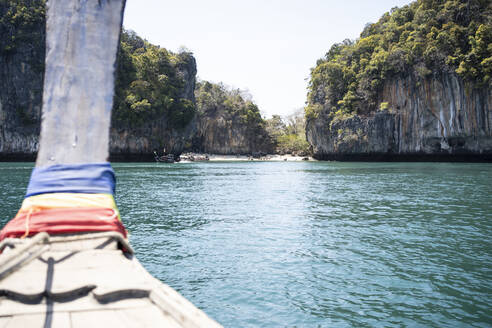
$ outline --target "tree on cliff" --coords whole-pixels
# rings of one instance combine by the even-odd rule
[[[306,140],[305,131],[305,120],[302,108],[291,114],[284,118],[283,118],[278,115],[273,115],[271,119],[266,120],[267,131],[275,143],[277,153],[285,154],[286,153],[296,153],[304,156],[310,153],[310,146]]]
[[[234,133],[243,135],[249,144],[248,146],[243,145],[239,146],[243,151],[248,147],[248,152],[253,152],[257,151],[270,152],[273,150],[273,145],[272,140],[266,130],[266,122],[262,117],[259,108],[253,101],[251,95],[239,89],[228,88],[222,83],[217,84],[206,81],[200,81],[196,83],[195,95],[198,113],[198,120],[206,125],[206,122],[211,120],[225,122],[226,124],[220,126],[224,129],[229,129],[234,128],[238,131],[214,131],[218,135],[227,136],[229,139]],[[198,133],[203,136],[211,131],[202,131]],[[236,143],[229,140],[231,144]]]
[[[194,94],[195,88],[196,63],[192,53],[182,47],[177,54],[151,44],[132,31],[123,30],[121,36],[117,59],[117,68],[114,101],[112,113],[112,124],[115,140],[112,147],[116,152],[139,151],[155,148],[162,149],[163,145],[169,145],[178,154],[186,144],[190,144],[198,124],[190,124],[197,115],[197,106],[203,115],[199,117],[206,120],[214,109],[223,110],[223,116],[233,122],[234,131],[250,143],[250,148],[265,151],[271,149],[271,140],[264,129],[265,123],[257,106],[245,92],[205,83],[196,87],[199,98],[196,107]],[[41,116],[40,112],[42,93],[42,83],[44,68],[45,0],[0,0],[0,59],[5,65],[0,72],[7,86],[0,91],[1,105],[4,113],[2,123],[9,122],[8,132],[2,134],[0,141],[5,140],[5,135],[17,137],[17,132],[29,134],[28,141],[37,140]]]
[[[33,48],[39,48],[44,47],[44,32],[45,10],[45,1],[37,0],[1,0],[0,5],[0,54],[4,55],[15,52],[18,44],[27,42],[31,43]],[[39,31],[41,26],[44,31]]]
[[[182,72],[182,68],[194,63],[194,59],[191,53],[182,51],[178,55],[163,48],[151,44],[139,37],[135,32],[123,30],[121,36],[120,47],[118,53],[118,62],[113,113],[113,125],[127,128],[136,126],[154,119],[158,116],[166,115],[172,127],[178,128],[186,126],[194,116],[196,111],[192,100],[186,98],[183,94],[183,87],[185,83]],[[16,54],[19,48],[30,50],[29,68],[43,75],[44,67],[45,5],[45,0],[1,0],[0,5],[0,56],[7,58]],[[22,110],[22,106],[15,105],[17,112],[24,124],[32,123],[27,114]]]
[[[121,42],[118,57],[117,77],[113,115],[113,120],[123,125],[130,126],[136,126],[164,114],[168,116],[171,126],[178,128],[186,126],[195,115],[195,107],[192,101],[184,98],[181,94],[185,82],[180,73],[180,66],[186,65],[194,60],[190,52],[175,54],[165,49],[151,44],[139,37],[135,32],[123,30],[121,37]]]
[[[348,40],[333,46],[311,71],[306,117],[310,119],[315,117],[323,110],[342,116],[357,113],[362,114],[377,110],[379,101],[378,96],[385,79],[392,76],[413,74],[418,78],[423,79],[440,72],[455,72],[478,88],[492,85],[492,7],[489,0],[419,0],[401,8],[394,8],[388,13],[384,14],[377,23],[367,25],[356,42]]]
[[[261,116],[258,106],[251,100],[251,96],[247,95],[241,89],[229,89],[223,84],[216,84],[206,81],[201,81],[197,83],[195,93],[196,101],[199,113],[205,115],[211,112],[223,111],[241,122],[253,130],[263,130],[265,122]]]

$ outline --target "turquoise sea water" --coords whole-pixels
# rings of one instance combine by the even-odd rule
[[[184,164],[124,163],[114,164],[118,180],[116,199],[139,260],[155,276],[176,289],[226,327],[492,327],[492,164],[416,163],[258,162],[209,162]],[[28,163],[0,163],[0,181],[1,193],[0,224],[5,224],[18,210],[33,165]]]

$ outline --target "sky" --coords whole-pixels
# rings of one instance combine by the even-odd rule
[[[150,42],[175,52],[184,47],[193,52],[197,62],[197,75],[200,79],[217,83],[221,82],[231,87],[245,90],[249,92],[265,117],[275,114],[286,116],[305,106],[310,70],[334,43],[357,38],[366,24],[375,22],[386,12],[396,6],[401,7],[413,1],[407,0],[191,0],[127,0],[124,19],[124,28],[133,30],[139,35]]]

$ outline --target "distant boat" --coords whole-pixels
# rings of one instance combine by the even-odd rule
[[[32,173],[25,198],[16,217],[7,223],[0,233],[0,327],[11,327],[222,327],[177,292],[151,276],[136,259],[114,199],[115,176],[110,164],[105,160],[108,156],[109,132],[114,85],[114,69],[125,0],[49,0],[47,4],[47,55],[45,69],[42,122],[40,144],[36,165]]]
[[[192,162],[205,161],[209,161],[210,159],[208,155],[199,155],[191,153],[190,153],[179,156],[180,160],[181,161]]]
[[[160,156],[154,150],[154,158],[156,162],[173,163],[179,161],[179,156],[177,159],[173,154],[169,154]]]

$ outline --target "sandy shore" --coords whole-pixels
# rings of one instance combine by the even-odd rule
[[[196,157],[198,156],[203,157],[208,156],[210,161],[303,161],[304,158],[308,158],[308,161],[316,161],[311,157],[306,157],[287,155],[267,155],[260,158],[252,158],[251,156],[243,155],[226,155],[204,154],[192,154]]]

